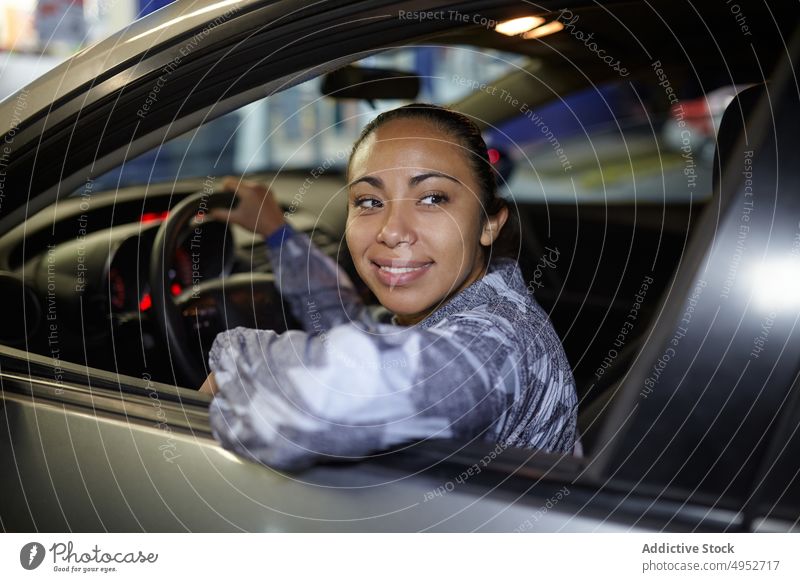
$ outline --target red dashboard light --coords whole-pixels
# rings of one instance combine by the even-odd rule
[[[140,311],[144,311],[149,310],[152,306],[152,301],[150,293],[145,293],[141,299],[139,305]]]
[[[140,218],[140,223],[147,223],[165,220],[169,215],[169,211],[164,211],[162,212],[147,212],[142,214]]]
[[[173,296],[179,296],[182,291],[182,290],[181,286],[177,283],[172,283],[170,289]]]

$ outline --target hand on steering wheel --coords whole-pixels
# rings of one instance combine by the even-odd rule
[[[229,275],[219,271],[218,276],[203,280],[177,297],[173,297],[169,286],[172,258],[183,239],[190,235],[202,242],[202,229],[212,225],[198,223],[197,218],[207,211],[208,216],[255,227],[266,232],[274,225],[280,226],[284,220],[280,208],[266,189],[259,187],[257,183],[245,183],[237,189],[238,206],[232,209],[234,197],[230,192],[198,193],[187,197],[172,209],[157,231],[151,254],[149,275],[153,305],[153,314],[172,365],[174,375],[183,385],[198,388],[207,378],[204,361],[209,344],[202,338],[238,326],[274,330],[279,333],[297,325],[284,305],[271,273],[240,273]],[[232,240],[227,239],[223,254],[232,255],[234,251]],[[202,253],[198,246],[198,260]]]
[[[239,204],[231,210],[220,208],[210,210],[209,215],[212,219],[234,223],[239,225],[264,237],[269,236],[285,223],[284,215],[272,191],[259,182],[244,180],[229,175],[222,181],[222,188],[226,191],[235,192]]]

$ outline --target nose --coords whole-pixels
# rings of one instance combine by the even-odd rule
[[[410,245],[416,240],[414,229],[413,220],[406,206],[405,201],[400,199],[395,199],[387,201],[383,215],[383,222],[377,236],[377,240],[389,247],[392,248],[404,242]]]

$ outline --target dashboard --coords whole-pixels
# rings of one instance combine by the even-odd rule
[[[16,326],[16,332],[6,330],[6,342],[54,358],[107,369],[111,367],[127,374],[141,374],[144,369],[154,379],[169,380],[169,363],[156,324],[150,281],[150,267],[156,233],[167,216],[167,210],[156,213],[144,213],[134,222],[84,233],[81,225],[89,223],[88,217],[79,219],[77,237],[49,245],[24,263],[16,275],[18,289],[14,289],[13,274],[5,274],[6,295],[19,296],[23,292],[24,304],[16,307],[22,309],[24,324]],[[167,259],[167,288],[172,300],[178,303],[201,283],[230,275],[237,266],[232,232],[225,223],[206,220],[203,224],[186,232],[181,238],[173,256]]]
[[[111,253],[108,269],[98,269],[101,276],[91,283],[95,295],[106,297],[110,314],[121,316],[134,312],[142,313],[150,310],[152,306],[149,272],[153,243],[159,226],[166,217],[166,212],[143,216],[140,226],[134,226],[129,229],[116,229],[123,234]],[[230,274],[233,268],[233,242],[229,230],[224,223],[208,221],[202,225],[202,234],[190,233],[183,237],[173,257],[169,261],[167,286],[171,295],[176,297],[204,281]],[[106,233],[100,233],[100,238],[107,241]]]

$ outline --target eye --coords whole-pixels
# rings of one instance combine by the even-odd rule
[[[353,202],[354,207],[363,209],[368,210],[381,207],[383,206],[383,203],[379,200],[373,197],[367,196],[360,196],[355,198]]]
[[[448,196],[442,192],[431,192],[424,195],[420,200],[423,205],[432,206],[436,206],[440,205],[445,202],[449,201]]]

